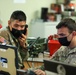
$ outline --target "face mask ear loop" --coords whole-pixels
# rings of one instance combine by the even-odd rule
[[[69,41],[68,38],[72,33],[72,31],[67,37],[68,42]],[[73,35],[71,39],[70,41],[72,41]]]

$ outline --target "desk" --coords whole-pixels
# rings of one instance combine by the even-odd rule
[[[35,58],[31,59],[33,58],[28,58],[27,63],[25,60],[24,65],[26,68],[26,69],[30,68],[29,66],[30,64],[31,68],[34,68],[38,67],[42,65],[43,65],[43,60],[47,58]],[[48,57],[48,59],[49,59],[49,58]],[[28,66],[28,64],[29,64],[29,65]]]

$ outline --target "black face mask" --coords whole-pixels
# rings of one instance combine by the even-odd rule
[[[22,34],[25,34],[25,31],[23,30],[19,30],[12,28],[12,31],[11,32],[15,38],[19,38]]]
[[[65,46],[69,46],[71,42],[72,41],[68,41],[67,38],[68,37],[64,37],[62,38],[58,38],[58,42],[59,41],[61,45]]]

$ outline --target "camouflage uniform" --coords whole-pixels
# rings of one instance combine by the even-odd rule
[[[18,63],[19,61],[18,65],[19,63],[19,68],[20,68],[24,67],[23,62],[23,61],[27,59],[29,54],[28,51],[29,50],[25,50],[27,49],[21,47],[19,43],[18,39],[15,38],[10,32],[9,27],[5,27],[7,28],[1,30],[0,32],[0,36],[4,37],[5,41],[6,39],[6,44],[12,45],[17,47],[18,53]]]
[[[56,54],[55,52],[54,55],[50,58],[53,60],[54,60],[67,63],[69,64],[73,64],[76,65],[76,47],[72,48],[70,48],[66,46],[60,46],[62,47],[58,50],[57,50]]]
[[[53,60],[66,63],[74,65],[76,65],[76,47],[72,48],[70,48],[66,46],[61,46],[52,56],[50,60]],[[44,65],[41,65],[43,66],[39,67],[41,70],[45,70],[44,67]]]

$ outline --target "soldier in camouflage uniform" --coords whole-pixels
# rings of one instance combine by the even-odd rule
[[[54,60],[66,63],[74,65],[76,65],[76,24],[74,20],[70,18],[66,18],[62,20],[56,27],[57,29],[58,39],[61,44],[62,45],[64,46],[61,46],[59,50],[58,50],[52,55],[51,60]],[[35,70],[35,73],[38,75],[46,75],[45,72],[39,69],[40,70]]]
[[[28,28],[26,28],[26,31],[24,30],[26,25],[26,16],[24,12],[19,10],[15,11],[14,11],[11,16],[9,21],[8,22],[8,27],[4,28],[0,31],[0,37],[1,35],[0,39],[2,37],[6,40],[4,42],[7,44],[12,45],[17,47],[18,53],[18,63],[19,61],[18,65],[19,63],[19,68],[23,68],[22,69],[24,68],[23,61],[27,59],[29,54],[27,48],[26,50],[27,44],[26,40],[27,36],[27,33]],[[22,31],[27,32],[24,34]],[[20,33],[22,34],[17,34]]]

